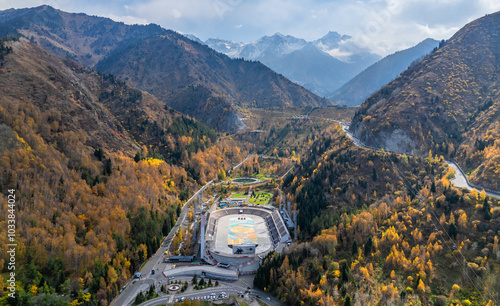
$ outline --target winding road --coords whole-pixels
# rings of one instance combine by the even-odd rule
[[[486,195],[491,197],[500,198],[500,192],[486,189],[475,185],[470,183],[465,174],[458,164],[452,161],[444,160],[450,167],[456,170],[454,178],[451,179],[451,183],[456,187],[462,188],[466,188],[469,190],[475,189],[481,191],[479,190],[485,189]],[[343,122],[331,119],[327,120],[338,122],[337,123],[341,124],[343,130],[346,134],[353,142],[357,146],[363,148],[369,149],[373,149],[373,148],[366,146],[355,136],[349,131],[349,125]]]

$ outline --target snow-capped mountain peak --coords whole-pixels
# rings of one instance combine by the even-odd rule
[[[241,57],[250,59],[257,60],[261,57],[275,56],[280,57],[290,53],[296,50],[302,49],[307,43],[304,39],[296,38],[292,36],[288,35],[284,35],[280,33],[277,33],[271,36],[264,36],[258,40],[244,45],[241,49],[240,53]]]
[[[350,36],[344,35],[331,31],[324,36],[314,41],[309,41],[289,35],[278,33],[268,36],[264,36],[255,41],[247,43],[240,43],[214,38],[208,39],[205,43],[210,47],[233,58],[243,58],[249,60],[256,60],[262,63],[320,95],[328,93],[339,87],[367,67],[377,61],[380,57],[356,46]]]
[[[201,44],[206,44],[203,41],[194,35],[190,34],[184,34],[180,33],[191,40],[195,41]]]
[[[318,39],[313,42],[316,46],[316,44],[321,44],[329,49],[331,49],[338,48],[340,43],[347,40],[351,38],[350,36],[346,35],[342,35],[337,32],[333,31],[330,31],[324,36]]]
[[[246,44],[215,38],[210,38],[204,42],[207,45],[218,52],[228,55],[229,57],[236,58],[241,57],[240,54],[241,48]]]

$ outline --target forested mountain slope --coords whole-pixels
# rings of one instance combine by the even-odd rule
[[[244,126],[243,122],[239,119],[239,108],[248,106],[263,107],[313,106],[330,105],[330,101],[319,97],[259,63],[230,58],[172,31],[167,30],[153,24],[145,26],[129,25],[106,18],[64,12],[45,5],[33,8],[0,11],[0,35],[18,33],[47,50],[59,56],[73,59],[89,68],[96,68],[105,73],[112,73],[133,86],[147,91],[163,102],[186,114],[199,119],[211,127],[224,131],[234,131]]]
[[[255,286],[272,294],[288,305],[494,305],[500,294],[498,230],[500,230],[500,213],[498,200],[486,199],[484,192],[461,190],[451,187],[449,179],[453,174],[440,159],[431,156],[427,158],[413,157],[358,148],[338,128],[326,130],[312,145],[310,153],[302,158],[300,166],[282,182],[287,197],[298,209],[299,242],[293,244],[281,254],[271,253],[263,261],[254,281]]]
[[[121,22],[116,22],[108,18],[63,12],[47,5],[43,5],[38,7],[21,9],[12,9],[0,11],[0,27],[11,32],[17,32],[54,54],[66,58],[70,58],[88,67],[94,67],[102,58],[119,45],[128,43],[132,41],[164,33],[166,30],[157,25],[127,25]]]
[[[411,152],[425,154],[430,150],[435,154],[442,154],[449,158],[456,159],[470,175],[471,181],[500,191],[500,178],[498,170],[500,166],[500,145],[498,141],[500,133],[500,100],[499,81],[500,38],[498,34],[500,30],[500,13],[494,13],[472,22],[460,30],[443,46],[406,71],[400,76],[367,99],[363,104],[352,121],[351,130],[366,144],[400,152]]]
[[[16,292],[16,300],[9,300],[7,295],[0,297],[0,303],[61,305],[88,301],[92,304],[105,304],[114,296],[146,258],[156,251],[163,236],[170,231],[179,213],[181,203],[199,183],[204,183],[220,169],[229,169],[231,161],[242,160],[242,153],[239,148],[209,139],[214,133],[205,126],[170,109],[165,109],[164,105],[152,96],[133,89],[109,75],[99,75],[70,60],[58,58],[33,44],[22,40],[1,42],[0,92],[0,201],[7,212],[7,190],[15,189],[17,230],[16,278],[20,285]],[[4,267],[7,259],[7,214],[0,214],[1,249],[0,268]],[[2,293],[6,280],[0,277]]]
[[[319,106],[331,104],[328,100],[320,98],[307,90],[295,84],[258,62],[251,62],[240,59],[232,59],[174,32],[169,31],[164,35],[147,39],[118,49],[111,53],[97,65],[97,69],[115,74],[138,88],[148,91],[170,106],[182,112],[198,118],[211,126],[228,130],[243,125],[236,116],[238,108],[251,107],[261,108]]]
[[[343,86],[327,97],[337,104],[352,106],[357,106],[363,103],[368,96],[394,79],[411,65],[415,61],[419,60],[438,46],[438,41],[431,39],[426,39],[413,47],[390,54],[374,64],[370,66],[343,85]]]

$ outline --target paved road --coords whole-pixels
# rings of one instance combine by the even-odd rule
[[[463,170],[459,166],[459,165],[452,161],[444,161],[452,168],[456,170],[455,177],[450,181],[457,187],[462,188],[466,188],[470,190],[475,188],[480,191],[482,188],[481,187],[472,185],[468,180]],[[346,134],[353,142],[356,146],[369,149],[375,149],[370,147],[365,146],[360,140],[349,131],[349,126],[343,122],[331,119],[325,119],[327,120],[336,122],[341,124],[343,130]],[[493,191],[489,190],[485,190],[486,194],[491,197],[500,198],[500,192]]]
[[[468,190],[470,186],[469,185],[467,179],[465,175],[459,166],[454,163],[448,162],[447,162],[451,168],[452,167],[456,172],[454,177],[451,181],[456,187],[463,188],[468,188]]]
[[[217,297],[223,292],[227,294],[227,296],[237,296],[239,291],[246,294],[248,290],[248,297],[255,298],[260,297],[259,299],[267,305],[275,306],[279,306],[284,305],[283,303],[270,295],[260,290],[256,289],[249,289],[246,287],[236,284],[221,282],[220,286],[210,288],[171,295],[162,296],[145,302],[138,306],[155,306],[164,303],[172,303],[179,300],[184,297],[185,298],[191,298],[195,299],[198,297],[202,298],[205,297],[205,300],[211,293],[215,293]]]
[[[280,178],[283,179],[294,167],[295,166],[291,166],[289,170],[288,168],[288,171],[285,172]]]
[[[232,168],[233,171],[239,168],[240,166],[241,168],[241,165],[247,161],[252,157],[256,155],[254,154],[249,154],[244,160],[237,165]]]
[[[465,188],[471,190],[475,188],[480,192],[483,188],[474,185],[469,182],[464,172],[463,171],[455,162],[451,161],[446,161],[450,167],[454,168],[456,171],[455,176],[451,181],[456,187]],[[491,190],[486,190],[485,188],[485,192],[487,196],[491,197],[500,198],[500,192],[493,191]]]

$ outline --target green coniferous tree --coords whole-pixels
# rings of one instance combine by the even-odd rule
[[[370,254],[373,246],[373,240],[372,236],[370,236],[364,246],[364,255],[366,256]]]
[[[489,219],[490,221],[492,216],[491,212],[491,208],[489,204],[488,197],[485,197],[483,205],[484,219],[488,221]]]
[[[358,252],[358,248],[359,248],[357,240],[354,240],[353,244],[352,245],[352,250],[351,248],[352,254],[353,256],[357,256]]]
[[[458,233],[458,231],[456,225],[453,223],[451,223],[448,230],[448,233],[450,236],[455,238]]]

